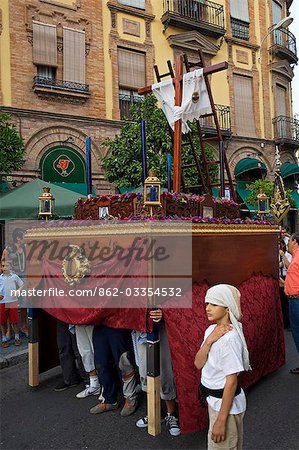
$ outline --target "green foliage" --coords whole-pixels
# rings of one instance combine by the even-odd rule
[[[144,99],[131,106],[131,120],[126,120],[121,128],[120,134],[111,139],[107,139],[103,142],[103,146],[108,148],[107,155],[101,159],[105,172],[106,177],[110,182],[114,182],[119,187],[135,187],[140,186],[141,182],[142,169],[141,158],[140,123],[141,118],[146,121],[147,152],[148,156],[148,169],[154,169],[163,186],[167,186],[167,152],[172,153],[172,144],[167,121],[163,111],[158,107],[156,98],[152,95],[147,95]],[[191,149],[185,146],[183,150],[182,164],[192,163]],[[186,175],[186,184],[198,184],[197,179],[193,179],[196,173],[193,168],[191,172]],[[207,150],[207,159],[213,159],[213,150],[210,146]],[[211,174],[215,177],[215,167],[211,165]],[[196,148],[198,149],[198,138],[195,136]],[[201,160],[200,151],[198,150],[199,158]]]
[[[251,191],[251,192],[246,199],[247,200],[245,201],[251,205],[256,206],[257,200],[257,196],[259,193],[261,189],[263,193],[265,193],[269,198],[271,203],[273,196],[274,184],[273,182],[269,180],[259,179],[250,184],[245,187]],[[287,190],[286,193],[291,207],[295,207],[295,202],[292,196],[291,195],[291,190]]]
[[[11,116],[7,114],[0,114],[0,172],[10,173],[21,168],[24,163],[24,152],[25,152],[23,140],[19,134],[15,126],[11,122]]]

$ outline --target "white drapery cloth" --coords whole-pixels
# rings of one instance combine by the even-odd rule
[[[175,92],[172,79],[160,82],[152,85],[152,89],[153,93],[160,103],[170,126],[174,129],[174,122],[178,120],[182,119],[182,133],[189,133],[190,129],[187,124],[187,120],[199,119],[201,115],[207,114],[212,112],[209,98],[203,74],[203,69],[199,69],[185,74],[183,75],[183,89],[182,102],[181,106],[175,106]]]
[[[243,346],[243,361],[245,371],[251,370],[249,359],[249,354],[246,342],[243,331],[242,325],[240,321],[242,316],[241,310],[240,299],[241,295],[238,289],[233,286],[225,284],[220,284],[212,287],[207,291],[205,298],[205,303],[209,303],[227,308],[228,308],[230,320],[234,328],[237,332],[242,340]]]

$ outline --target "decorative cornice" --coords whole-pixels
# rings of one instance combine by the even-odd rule
[[[225,41],[230,45],[237,45],[252,49],[256,51],[260,48],[260,46],[243,40],[232,37],[224,37]]]
[[[205,54],[215,56],[219,50],[219,47],[213,44],[212,42],[197,31],[191,31],[189,32],[185,32],[174,35],[170,35],[167,39],[171,47],[179,47],[185,50],[197,51],[199,47]]]
[[[117,120],[101,119],[83,116],[76,116],[68,114],[56,113],[49,112],[36,110],[25,109],[10,107],[0,107],[0,112],[10,114],[16,114],[21,117],[30,117],[37,120],[41,119],[45,119],[63,121],[71,121],[89,124],[90,125],[91,123],[97,126],[106,125],[119,129],[123,122],[124,121]]]
[[[119,4],[113,4],[108,2],[107,5],[110,11],[116,12],[120,12],[139,17],[143,18],[147,21],[151,22],[155,19],[155,15],[149,14],[144,11],[137,8],[132,7]]]
[[[53,0],[40,0],[40,2],[49,4],[54,6],[63,8],[73,10],[75,11],[81,7],[81,0],[75,0],[73,4],[71,5],[63,3]]]
[[[284,61],[278,61],[272,64],[270,68],[271,71],[274,72],[278,73],[283,76],[287,78],[291,82],[294,76],[294,73],[288,61],[286,60],[282,60]]]

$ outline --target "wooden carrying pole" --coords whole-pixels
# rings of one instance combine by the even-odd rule
[[[182,136],[182,119],[176,121],[174,125],[174,148],[173,171],[173,192],[180,192],[181,176],[181,158]],[[182,91],[183,69],[183,55],[178,55],[175,60],[175,67],[176,71],[175,76],[173,80],[175,91],[175,106],[181,106],[182,98]],[[227,61],[203,68],[203,74],[206,75],[212,74],[221,71],[225,70],[229,67]],[[147,86],[142,88],[138,89],[138,95],[144,95],[152,92],[152,86]]]

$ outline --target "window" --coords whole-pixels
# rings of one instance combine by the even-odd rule
[[[37,68],[37,76],[40,78],[45,78],[49,80],[55,80],[56,76],[56,69],[55,67],[40,65],[38,65]]]
[[[118,61],[119,83],[119,102],[121,118],[128,117],[131,105],[137,102],[140,98],[137,93],[138,88],[145,86],[146,82],[145,69],[145,54],[143,53],[121,48],[118,48]]]
[[[118,0],[119,3],[125,5],[138,8],[141,9],[145,9],[145,0]]]
[[[63,80],[69,82],[73,82],[83,84],[85,84],[85,32],[64,27],[63,30]]]
[[[57,67],[57,39],[56,26],[52,25],[45,24],[38,22],[33,21],[33,63],[38,66]]]
[[[275,25],[281,21],[282,19],[282,6],[274,1],[272,1],[272,9],[273,21],[273,25]],[[275,30],[274,33],[274,43],[278,45],[282,45],[283,43],[283,36],[282,31],[279,30]]]
[[[234,87],[235,123],[236,127],[236,131],[238,135],[250,137],[256,137],[253,103],[253,98],[252,79],[249,77],[237,75],[233,76]]]
[[[239,39],[245,40],[249,40],[249,17],[248,0],[230,0],[230,11],[231,19],[232,35]]]

